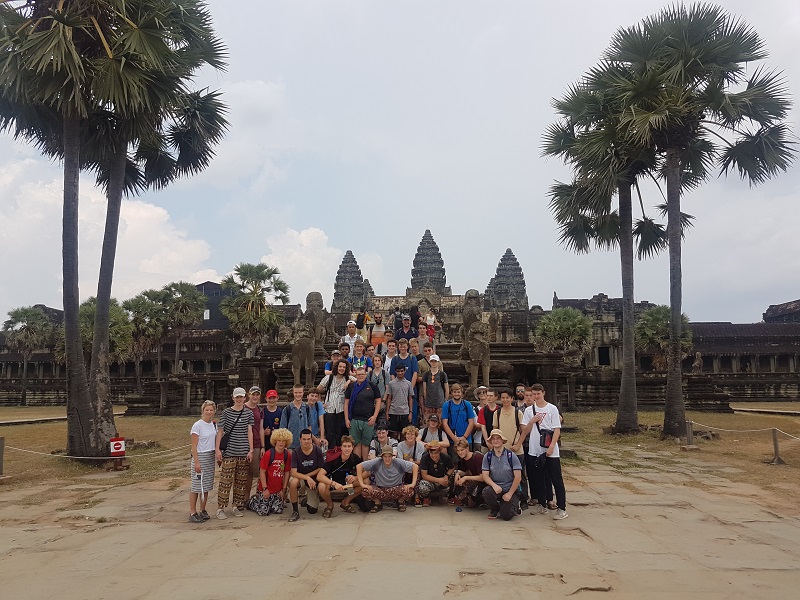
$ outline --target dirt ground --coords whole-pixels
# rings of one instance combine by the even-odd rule
[[[120,473],[75,466],[63,459],[33,455],[21,458],[6,450],[6,472],[15,476],[10,484],[0,486],[0,585],[3,598],[120,599],[242,598],[256,595],[405,598],[618,598],[790,598],[796,594],[800,561],[800,522],[796,500],[800,490],[796,459],[783,466],[767,466],[771,445],[769,434],[721,433],[722,438],[701,441],[698,452],[684,452],[675,440],[660,440],[654,429],[635,436],[607,436],[597,426],[608,421],[609,413],[566,417],[581,430],[565,436],[564,447],[576,451],[577,459],[564,460],[569,518],[562,521],[526,513],[508,522],[487,520],[485,512],[436,507],[351,515],[337,510],[331,520],[302,512],[300,522],[289,524],[286,515],[233,517],[200,525],[188,524],[188,449],[130,459],[132,470]],[[171,449],[184,443],[191,419],[152,419],[141,422],[122,418],[118,425],[139,439],[159,439],[162,448],[137,451],[138,455]],[[63,445],[59,424],[0,428],[7,444],[27,442],[43,450]],[[731,415],[706,415],[701,424],[744,428]],[[794,422],[783,420],[781,430],[797,433]],[[642,415],[642,423],[659,423],[657,415]],[[792,457],[791,437],[780,441]],[[747,424],[767,424],[748,417]]]

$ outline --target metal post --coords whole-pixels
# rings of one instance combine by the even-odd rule
[[[774,455],[772,460],[767,464],[775,465],[779,465],[786,464],[784,460],[779,456],[779,449],[778,432],[777,428],[773,428],[772,432],[774,451]]]

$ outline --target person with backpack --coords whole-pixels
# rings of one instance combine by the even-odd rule
[[[441,369],[441,364],[439,356],[435,354],[430,354],[427,358],[430,368],[422,377],[422,397],[423,413],[426,417],[431,414],[436,414],[441,420],[442,408],[445,401],[449,396],[449,386],[447,374]],[[430,345],[426,345],[426,352],[430,350]]]
[[[320,395],[316,388],[312,388],[307,395],[307,404],[310,410],[311,416],[310,421],[314,444],[318,446],[323,446],[323,441],[326,441],[324,418],[325,413],[324,404],[320,399]]]
[[[504,447],[508,440],[500,429],[494,429],[489,433],[488,440],[490,447],[483,459],[482,467],[483,477],[486,486],[482,493],[484,501],[490,508],[488,519],[495,519],[499,517],[507,522],[516,515],[521,514],[519,507],[519,490],[522,467],[518,457],[511,451]]]
[[[295,384],[292,389],[293,400],[283,410],[281,416],[280,427],[285,428],[290,430],[294,439],[290,444],[290,449],[294,450],[300,445],[300,432],[305,429],[311,430],[312,426],[312,413],[307,403],[303,402],[304,388],[302,384]]]
[[[283,409],[277,403],[279,396],[278,392],[274,389],[269,389],[266,394],[266,405],[262,410],[262,420],[264,431],[264,450],[271,448],[271,434],[280,427],[281,414]]]
[[[477,422],[480,427],[482,435],[482,446],[485,448],[490,448],[488,442],[489,432],[492,428],[493,418],[494,413],[501,407],[497,404],[497,394],[495,390],[487,388],[485,392],[486,404],[478,411]]]
[[[379,414],[381,398],[380,394],[376,387],[367,381],[367,375],[365,367],[358,367],[356,371],[356,381],[349,384],[345,394],[344,416],[345,424],[354,440],[355,444],[355,453],[366,461],[369,446],[374,434],[374,430]]]
[[[324,377],[317,388],[323,399],[324,415],[324,427],[327,441],[330,448],[338,446],[342,437],[346,432],[344,416],[345,392],[352,379],[350,375],[351,364],[343,358],[333,363],[331,374]]]
[[[427,444],[436,439],[440,443],[440,447],[446,449],[450,447],[450,442],[447,436],[440,427],[440,419],[435,413],[429,416],[427,422],[427,426],[421,429],[417,438],[417,440],[425,444]]]
[[[511,450],[517,457],[522,465],[526,462],[522,448],[523,440],[521,423],[523,416],[522,412],[514,405],[511,390],[503,389],[500,394],[500,408],[492,414],[491,429],[500,429],[508,440],[504,445],[506,449]],[[526,504],[528,500],[528,481],[524,468],[522,472],[521,503]]]
[[[404,364],[400,363],[396,367],[395,377],[388,383],[384,397],[385,411],[385,416],[388,423],[389,430],[397,434],[411,423],[412,413],[413,395],[411,383],[405,377],[406,368]]]
[[[291,453],[288,449],[293,437],[291,432],[287,429],[275,429],[270,436],[270,449],[265,452],[260,462],[260,475],[257,488],[257,493],[249,500],[248,509],[261,516],[266,516],[270,514],[281,514],[284,509],[291,467]]]
[[[449,454],[453,461],[457,460],[456,445],[459,440],[464,440],[470,446],[472,442],[472,433],[475,428],[475,413],[472,404],[462,398],[463,388],[459,383],[454,383],[451,387],[452,398],[445,403],[442,409],[442,428],[449,438],[450,444]]]

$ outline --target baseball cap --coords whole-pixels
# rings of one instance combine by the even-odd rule
[[[356,322],[354,320],[350,320],[347,322],[347,326],[352,325],[350,324],[355,325],[356,325]]]
[[[440,362],[440,359],[438,355],[436,354],[432,354],[429,358],[428,360],[431,361],[435,361]]]
[[[233,390],[232,397],[243,397],[247,395],[245,390],[241,387],[237,387]]]
[[[387,444],[388,445],[383,446],[381,452],[382,456],[387,454],[392,455],[394,454],[394,450],[393,450],[392,446]]]
[[[249,389],[249,393],[259,393],[261,392],[261,388],[259,386],[255,385]]]
[[[266,398],[279,398],[279,395],[277,391],[273,389],[269,390],[268,390],[266,394]]]
[[[409,314],[403,314],[402,316],[402,320],[406,320],[406,319],[410,320],[410,318],[411,318]]]
[[[429,422],[430,420],[434,420],[438,422],[440,420],[437,414],[431,414],[428,418]]]

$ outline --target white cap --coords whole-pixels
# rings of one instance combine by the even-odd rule
[[[432,354],[429,358],[428,360],[431,361],[435,361],[440,362],[440,359],[438,355],[434,354]]]
[[[246,392],[243,387],[238,387],[233,390],[232,397],[237,397],[241,396],[242,397],[246,397]]]
[[[354,320],[350,320],[347,322],[347,326],[352,325],[350,324],[355,325],[356,325],[356,322]]]

